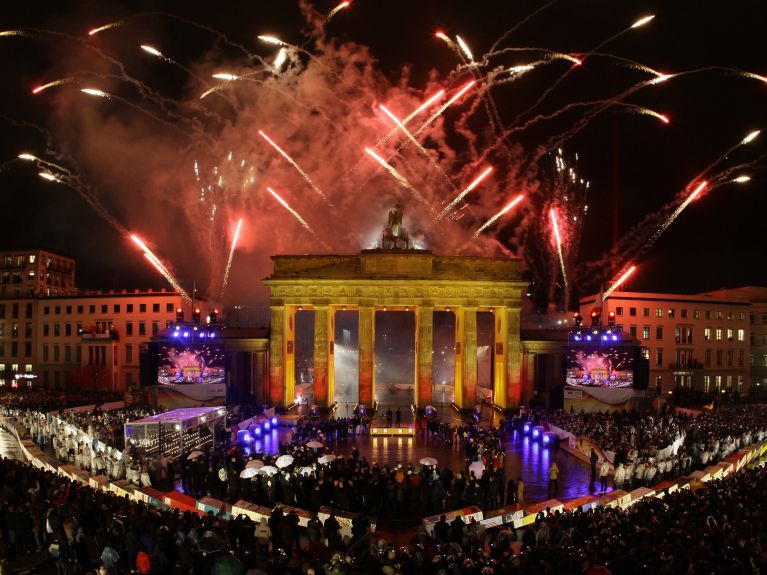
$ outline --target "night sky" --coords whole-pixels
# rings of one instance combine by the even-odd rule
[[[578,173],[591,182],[579,260],[597,260],[635,224],[670,201],[702,169],[753,130],[767,128],[767,83],[711,69],[638,91],[626,101],[669,115],[670,125],[614,107],[605,111],[565,145],[568,154],[578,153]],[[600,50],[670,73],[710,66],[724,66],[767,76],[763,30],[767,17],[767,5],[759,0],[720,3],[691,1],[661,2],[561,1],[553,4],[515,31],[501,46],[533,46],[580,56],[644,15],[656,14],[654,22],[626,33]],[[639,261],[629,289],[665,292],[695,292],[742,285],[767,285],[763,220],[767,205],[766,173],[751,168],[749,184],[722,186],[692,204]],[[422,87],[436,71],[441,80],[458,64],[456,55],[434,36],[435,29],[462,36],[479,59],[500,35],[545,3],[529,1],[519,2],[356,1],[327,24],[327,36],[368,45],[380,71],[395,85],[408,65],[410,86]],[[128,242],[101,219],[76,193],[41,180],[31,165],[12,161],[0,173],[4,220],[0,249],[41,248],[61,252],[78,260],[78,286],[92,288],[165,287],[163,281]],[[44,10],[36,3],[15,2],[2,8],[0,30],[35,27],[84,37],[92,27],[144,12],[167,12],[212,27],[253,52],[271,58],[275,49],[256,40],[258,34],[270,33],[298,46],[307,40],[300,31],[308,29],[296,3],[287,0],[241,3],[61,1]],[[28,120],[49,129],[56,147],[68,151],[79,164],[80,135],[67,120],[76,105],[94,106],[67,87],[32,97],[30,90],[39,83],[78,74],[77,51],[54,37],[0,37],[0,62],[5,86],[0,94],[0,163],[24,150],[42,155],[45,145],[36,132],[17,124]],[[173,202],[154,194],[151,201],[125,183],[134,171],[152,171],[152,164],[111,151],[102,158],[103,168],[94,171],[92,149],[81,174],[97,186],[104,205],[131,229],[149,220],[143,231],[152,238],[151,226],[164,228],[156,241],[163,255],[172,261],[184,285],[207,283],[206,260],[191,249],[188,236],[197,232],[179,215]],[[194,68],[207,58],[215,62],[220,45],[211,33],[158,14],[136,18],[97,39],[98,46],[126,64],[127,70],[169,98],[180,98],[193,91],[180,69],[153,60],[127,47],[145,42],[159,46],[181,64]],[[603,98],[647,77],[593,54],[552,92],[543,111],[550,112],[570,102]],[[508,124],[569,68],[561,62],[492,92],[502,119]],[[228,303],[253,304],[260,299],[253,276],[245,275],[249,254],[296,249],[288,243],[261,245],[253,235],[271,233],[262,226],[250,232],[248,248],[235,262],[232,281],[237,284]],[[723,166],[765,159],[767,132],[751,144],[737,149]],[[514,141],[531,150],[545,137],[537,126],[516,136]],[[109,112],[126,124],[147,122],[112,103]],[[502,60],[507,67],[534,59],[520,52]],[[502,225],[490,234],[506,239],[516,228]],[[327,13],[336,2],[312,2],[320,13]],[[385,222],[384,211],[369,227],[377,229]],[[147,128],[142,146],[152,146],[151,130]],[[120,181],[119,194],[110,188],[110,177]],[[563,130],[575,116],[558,118]],[[349,245],[348,254],[369,246]],[[481,121],[471,126],[482,131]]]

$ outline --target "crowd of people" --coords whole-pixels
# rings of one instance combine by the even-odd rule
[[[15,409],[26,409],[37,410],[45,413],[60,410],[71,407],[87,405],[98,405],[122,399],[122,393],[102,390],[80,390],[68,391],[49,389],[38,387],[20,387],[16,388],[8,386],[0,389],[0,406],[11,406]]]

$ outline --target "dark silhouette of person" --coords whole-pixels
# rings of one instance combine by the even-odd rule
[[[395,415],[396,417],[396,427],[400,427],[401,426],[402,418],[402,412],[400,408],[398,408]]]
[[[391,427],[392,423],[392,418],[393,416],[391,408],[388,408],[386,413],[386,417],[387,427]]]

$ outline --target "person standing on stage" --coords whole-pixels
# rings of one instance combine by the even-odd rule
[[[548,490],[548,494],[549,498],[553,497],[557,493],[558,489],[558,480],[560,472],[557,465],[555,461],[552,461],[548,471],[549,479]]]

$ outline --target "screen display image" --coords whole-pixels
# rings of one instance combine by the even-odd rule
[[[162,348],[160,352],[157,380],[161,384],[226,384],[226,376],[223,349],[219,346],[205,344],[197,346],[170,346]]]
[[[633,356],[631,351],[613,347],[609,348],[602,348],[596,349],[571,349],[568,359],[568,367],[566,377],[566,384],[573,386],[610,387],[632,387],[634,374]]]

